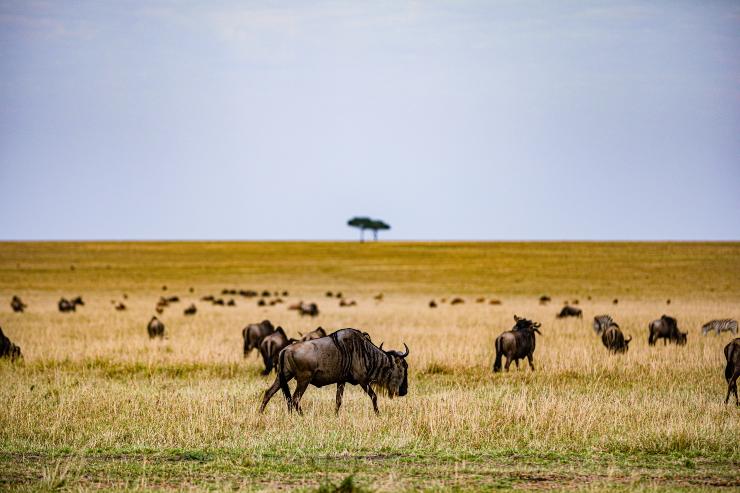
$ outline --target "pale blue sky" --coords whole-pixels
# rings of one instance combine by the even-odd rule
[[[740,3],[711,1],[617,2],[552,1],[296,2],[114,2],[0,1],[0,239],[356,239],[356,232],[344,224],[354,214],[382,218],[394,226],[385,239],[740,239]]]

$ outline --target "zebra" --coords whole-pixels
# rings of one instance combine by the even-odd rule
[[[600,335],[610,327],[615,326],[619,328],[618,324],[608,315],[600,315],[594,317],[593,328],[596,334]]]
[[[731,319],[723,319],[721,320],[713,320],[707,323],[702,326],[702,335],[706,336],[710,331],[716,331],[717,336],[722,332],[727,331],[737,335],[738,331],[738,321]]]

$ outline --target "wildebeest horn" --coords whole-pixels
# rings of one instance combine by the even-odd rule
[[[515,314],[514,316],[514,320],[518,322],[520,320],[522,320]]]
[[[405,350],[406,350],[404,354],[399,354],[400,357],[405,358],[409,353],[409,349],[405,342],[404,344]]]
[[[379,346],[379,349],[382,350],[383,350],[383,346],[384,342],[381,342]]]
[[[533,327],[536,328],[537,328],[541,327],[541,323],[535,322],[534,324],[533,322]]]
[[[628,343],[632,340],[632,336],[630,334],[629,339],[628,339],[624,342]]]

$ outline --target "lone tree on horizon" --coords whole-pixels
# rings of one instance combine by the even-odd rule
[[[390,225],[380,220],[374,220],[368,217],[354,217],[346,223],[350,226],[360,229],[360,242],[364,242],[364,231],[367,229],[373,230],[374,240],[377,241],[377,235],[379,230],[390,230]]]

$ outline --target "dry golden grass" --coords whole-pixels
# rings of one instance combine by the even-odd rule
[[[25,353],[21,364],[0,363],[0,483],[3,487],[248,488],[306,487],[356,472],[359,482],[377,490],[554,486],[695,487],[740,486],[740,411],[724,404],[723,349],[730,335],[701,337],[699,327],[710,318],[738,317],[738,245],[667,245],[660,261],[653,256],[658,246],[582,244],[517,245],[515,255],[508,244],[407,245],[276,244],[264,245],[222,244],[119,245],[0,244],[1,327]],[[340,416],[333,415],[334,388],[309,388],[303,399],[304,417],[289,415],[279,393],[262,416],[257,413],[258,402],[273,378],[260,377],[261,363],[254,352],[246,361],[241,354],[241,327],[266,317],[293,335],[315,328],[359,327],[389,347],[410,346],[409,395],[395,400],[380,399],[381,417],[374,417],[369,399],[357,387],[349,387]],[[542,337],[537,339],[534,374],[525,368],[505,374],[491,373],[494,337],[513,326],[513,313],[542,322]],[[255,300],[236,297],[237,307],[216,307],[196,300],[205,294],[218,294],[223,287],[290,290],[288,301],[318,301],[322,314],[315,319],[301,318],[284,305],[258,308]],[[634,339],[626,355],[609,355],[590,327],[594,314],[610,313]],[[685,347],[647,345],[647,322],[665,313],[673,314],[690,337]],[[165,310],[166,340],[149,341],[145,328],[163,283],[183,300]],[[584,320],[554,318],[564,299],[579,298]],[[59,296],[82,294],[87,304],[71,315],[56,310]],[[570,266],[566,274],[548,260],[527,269],[526,262],[549,250]],[[328,289],[341,291],[360,305],[346,309],[322,295]],[[430,297],[465,296],[464,305],[427,308]],[[659,267],[645,288],[640,272],[660,263],[686,266],[670,274]],[[16,292],[29,304],[28,314],[12,314],[7,303]],[[116,312],[110,302],[126,291],[128,311]],[[501,306],[474,303],[478,295],[502,299]],[[187,318],[181,312],[194,299],[199,313]],[[540,306],[536,299],[545,292],[554,296],[550,306]],[[371,297],[379,290],[386,294],[380,303]],[[663,291],[654,286],[670,279]]]

